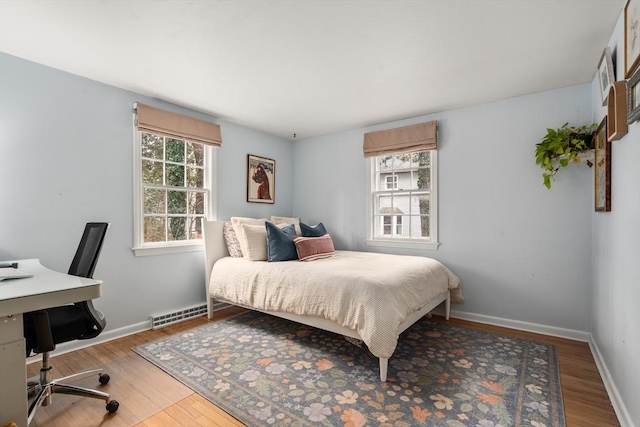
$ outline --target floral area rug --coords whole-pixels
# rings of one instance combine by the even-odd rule
[[[409,426],[486,427],[527,426],[565,426],[556,349],[551,345],[433,321],[423,318],[402,334],[396,351],[390,360],[387,383],[380,383],[378,360],[364,346],[358,347],[341,336],[257,312],[249,312],[233,319],[210,323],[179,334],[134,348],[137,353],[249,426]]]

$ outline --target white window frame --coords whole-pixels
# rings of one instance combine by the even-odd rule
[[[386,188],[390,190],[394,190],[398,189],[398,177],[396,174],[392,174],[385,177],[385,182]],[[389,178],[391,178],[391,183],[389,182]]]
[[[366,158],[366,190],[367,194],[366,215],[366,228],[367,230],[365,242],[367,246],[374,246],[413,249],[420,249],[437,250],[440,244],[438,240],[438,172],[437,150],[431,150],[431,179],[430,202],[430,239],[406,239],[394,237],[375,236],[374,230],[377,225],[374,220],[375,192],[376,185],[375,166],[376,157]]]
[[[402,215],[392,214],[387,215],[382,215],[383,220],[381,226],[382,230],[381,234],[386,235],[398,236],[403,234],[403,224]],[[384,233],[384,228],[386,224],[384,220],[387,216],[391,219],[391,223],[389,225],[391,233]]]
[[[134,125],[133,181],[134,209],[134,240],[132,250],[136,256],[144,256],[201,251],[205,248],[203,239],[145,243],[144,238],[144,203],[142,173],[142,133]],[[205,198],[205,219],[215,219],[217,200],[217,183],[216,179],[217,157],[217,149],[204,143],[204,158],[205,162],[204,175],[204,189],[208,190],[208,194]]]

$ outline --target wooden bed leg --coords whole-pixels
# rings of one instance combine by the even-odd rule
[[[450,308],[451,302],[450,293],[449,293],[445,301],[445,316],[446,320],[449,320],[450,316]]]
[[[381,382],[386,382],[387,378],[388,363],[388,359],[386,358],[379,358],[380,374],[380,378]]]
[[[214,301],[212,297],[207,296],[207,316],[210,321],[213,317],[213,309]]]

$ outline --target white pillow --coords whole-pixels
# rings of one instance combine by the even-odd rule
[[[243,217],[231,217],[231,222],[236,233],[237,239],[238,239],[243,256],[246,256],[247,246],[247,241],[246,236],[242,227],[243,224],[256,225],[261,225],[263,229],[265,227],[264,223],[268,220],[264,219],[259,219]]]
[[[265,225],[259,225],[241,224],[241,227],[246,238],[246,251],[243,250],[243,256],[252,261],[267,261],[267,234]],[[289,224],[278,224],[276,227],[281,228],[285,227]]]
[[[284,225],[293,224],[296,232],[297,237],[302,235],[300,225],[300,219],[295,217],[287,217],[271,216],[271,222],[277,225],[281,225],[282,224]]]

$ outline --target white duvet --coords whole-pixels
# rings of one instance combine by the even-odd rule
[[[424,257],[345,251],[337,251],[334,257],[308,262],[293,261],[279,262],[252,261],[242,258],[225,257],[215,262],[210,279],[209,292],[212,298],[252,308],[326,318],[348,328],[356,330],[373,355],[383,358],[390,358],[396,348],[400,326],[409,314],[420,309],[436,296],[450,289],[452,302],[463,302],[459,279],[447,268],[436,260]]]

